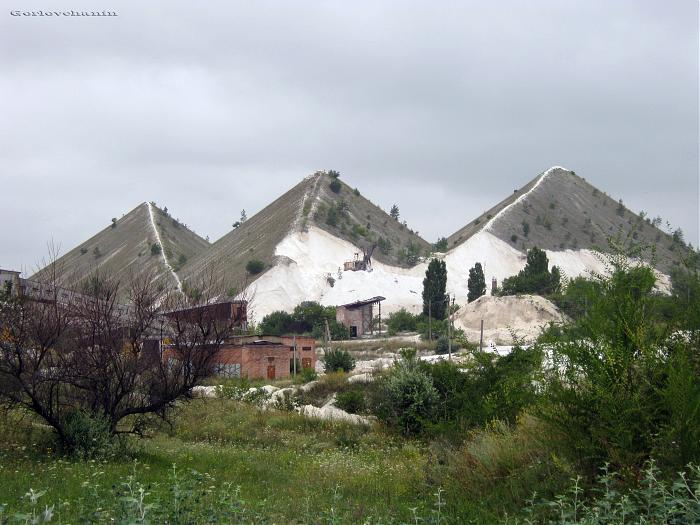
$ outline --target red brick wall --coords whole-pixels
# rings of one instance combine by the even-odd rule
[[[302,365],[315,369],[317,361],[316,348],[316,342],[313,337],[301,336],[296,336],[297,354],[297,358]],[[283,344],[291,346],[294,344],[294,336],[282,336],[282,340]],[[290,354],[290,359],[293,357]]]
[[[226,365],[241,364],[240,371],[241,377],[256,378],[268,378],[268,367],[273,366],[275,378],[286,378],[291,376],[290,367],[294,354],[293,350],[294,336],[284,336],[276,339],[282,344],[268,344],[262,345],[242,344],[234,337],[234,343],[222,344],[214,361],[214,368],[218,365]],[[296,335],[297,357],[302,365],[315,368],[317,360],[315,338]],[[174,356],[172,349],[166,349],[163,358],[167,359]]]
[[[350,330],[351,326],[357,326],[357,336],[363,335],[363,312],[361,308],[354,308],[350,309],[343,307],[338,307],[336,310],[336,320],[340,323],[344,325]]]

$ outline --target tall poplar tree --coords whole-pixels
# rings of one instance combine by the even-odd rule
[[[447,272],[445,262],[436,259],[432,259],[429,264],[423,282],[423,314],[432,316],[432,318],[441,320],[446,318],[447,308],[446,286],[447,282]]]
[[[482,296],[486,293],[486,285],[483,270],[481,263],[477,262],[469,271],[468,283],[468,302],[472,302]]]

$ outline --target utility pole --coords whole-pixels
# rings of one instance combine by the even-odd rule
[[[296,378],[297,370],[297,350],[296,335],[294,335],[293,342],[293,377]]]
[[[331,342],[331,336],[327,318],[325,321],[324,346],[324,353],[329,351]]]
[[[446,296],[448,311],[448,325],[447,329],[448,335],[448,357],[451,362],[452,359],[452,335],[451,318],[452,314],[450,304],[450,299],[449,294]]]
[[[433,342],[432,341],[432,316],[431,309],[432,301],[432,297],[430,297],[428,302],[429,318],[429,341]]]
[[[483,329],[484,323],[483,319],[481,319],[480,328],[480,340],[479,349],[480,353],[482,351],[483,343]]]
[[[449,360],[452,361],[452,335],[454,331],[453,322],[453,317],[455,298],[455,294],[452,294],[452,298],[450,302],[449,294],[447,299],[449,311],[448,324],[448,346]]]

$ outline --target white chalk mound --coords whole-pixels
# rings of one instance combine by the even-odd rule
[[[484,344],[504,345],[513,344],[512,329],[516,336],[523,339],[527,342],[532,342],[540,333],[542,328],[551,322],[560,323],[564,321],[565,317],[552,302],[542,297],[529,295],[503,297],[483,296],[471,303],[465,304],[458,310],[455,321],[456,327],[463,329],[470,341],[478,342],[480,335],[480,325],[482,318],[484,322]]]

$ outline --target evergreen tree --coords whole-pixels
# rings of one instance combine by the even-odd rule
[[[447,274],[446,265],[444,261],[440,261],[436,259],[432,259],[428,266],[423,283],[423,313],[439,320],[445,319],[447,311],[447,298],[446,294]]]
[[[481,263],[477,262],[469,271],[468,286],[468,302],[472,302],[482,296],[486,293],[486,287],[485,278]]]
[[[438,240],[433,246],[434,250],[437,251],[442,252],[446,252],[448,249],[448,243],[447,238],[443,237],[442,237],[438,239]]]
[[[393,219],[398,220],[400,215],[398,206],[395,204],[393,204],[390,211],[390,215]]]
[[[561,287],[561,277],[560,270],[554,265],[550,273],[548,267],[548,260],[546,252],[536,247],[534,247],[528,251],[526,265],[517,275],[506,278],[503,282],[500,290],[499,295],[532,294],[547,295],[558,292]]]

